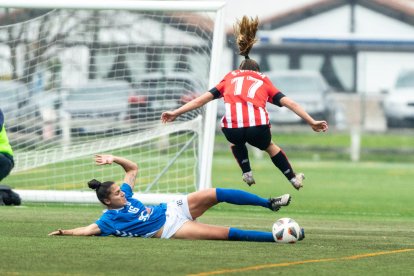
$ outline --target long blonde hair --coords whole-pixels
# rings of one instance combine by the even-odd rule
[[[259,64],[258,66],[257,62],[249,58],[249,54],[254,44],[257,42],[256,35],[257,29],[258,31],[259,20],[257,16],[254,18],[250,18],[244,15],[241,20],[237,20],[233,27],[234,27],[234,33],[237,45],[239,50],[239,55],[245,56],[245,60],[243,60],[239,67],[239,69],[249,70],[260,71]]]
[[[234,26],[234,33],[235,37],[239,50],[239,54],[243,56],[247,56],[255,43],[257,42],[256,35],[258,28],[259,21],[257,15],[255,19],[249,17],[245,15],[241,20],[237,20]]]

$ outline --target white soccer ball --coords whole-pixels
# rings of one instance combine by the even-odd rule
[[[294,243],[298,241],[301,229],[300,228],[299,224],[294,220],[290,218],[280,218],[273,224],[272,231],[273,237],[276,243]]]

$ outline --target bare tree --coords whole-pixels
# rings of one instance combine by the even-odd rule
[[[36,13],[31,10],[24,9],[18,10],[11,13],[7,13],[0,18],[0,25],[6,25],[8,38],[5,42],[9,47],[11,53],[12,79],[19,79],[27,83],[32,82],[33,76],[37,69],[39,64],[46,62],[56,65],[57,46],[65,47],[65,41],[71,34],[84,26],[90,19],[88,16],[76,17],[76,11],[71,11],[61,12],[54,10],[38,10]],[[23,61],[23,71],[21,76],[18,75],[17,68],[18,58],[17,51],[18,47],[24,48]],[[52,74],[56,74],[56,70],[60,68],[55,66],[49,70],[53,70]],[[20,22],[22,24],[14,24]],[[37,17],[37,20],[32,20]]]

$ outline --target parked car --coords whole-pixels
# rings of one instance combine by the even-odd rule
[[[298,103],[316,120],[322,120],[320,119],[331,121],[334,112],[333,101],[331,95],[331,90],[326,81],[318,71],[296,70],[288,70],[286,71],[274,71],[265,73],[276,87],[284,94]],[[267,108],[269,114],[269,118],[272,123],[297,123],[302,122],[302,119],[294,113],[285,107],[279,107],[268,103]]]
[[[125,123],[128,103],[128,98],[132,93],[132,88],[127,81],[90,80],[88,83],[69,90],[63,102],[62,109],[62,118],[68,118],[71,132],[77,134],[93,134],[111,132],[118,132],[128,127]]]
[[[11,144],[15,150],[23,148],[31,148],[36,146],[41,139],[42,129],[42,122],[38,106],[32,99],[30,96],[30,92],[26,85],[18,81],[10,80],[8,81],[0,81],[0,105],[5,117],[5,124],[8,132],[8,136]]]
[[[13,132],[29,133],[41,130],[39,119],[40,115],[38,107],[35,102],[31,101],[30,92],[25,84],[14,80],[8,81],[0,81],[0,107],[5,115],[8,131]]]
[[[414,69],[405,69],[400,72],[397,77],[395,83],[393,87],[387,94],[384,99],[383,104],[384,111],[386,122],[388,127],[414,127]]]
[[[141,122],[145,122],[159,120],[162,112],[175,109],[188,102],[207,90],[189,73],[181,72],[176,72],[166,73],[156,72],[154,73],[150,73],[141,78],[134,88],[134,94],[129,97],[129,103],[128,112],[130,120],[138,120]]]

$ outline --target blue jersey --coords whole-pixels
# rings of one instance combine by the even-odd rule
[[[165,224],[166,218],[166,205],[164,203],[154,207],[147,207],[140,201],[132,197],[133,193],[131,187],[125,183],[121,185],[121,191],[123,191],[127,200],[127,204],[122,208],[105,210],[103,214],[96,222],[101,231],[101,236],[106,236],[111,235],[123,237],[151,237]]]

